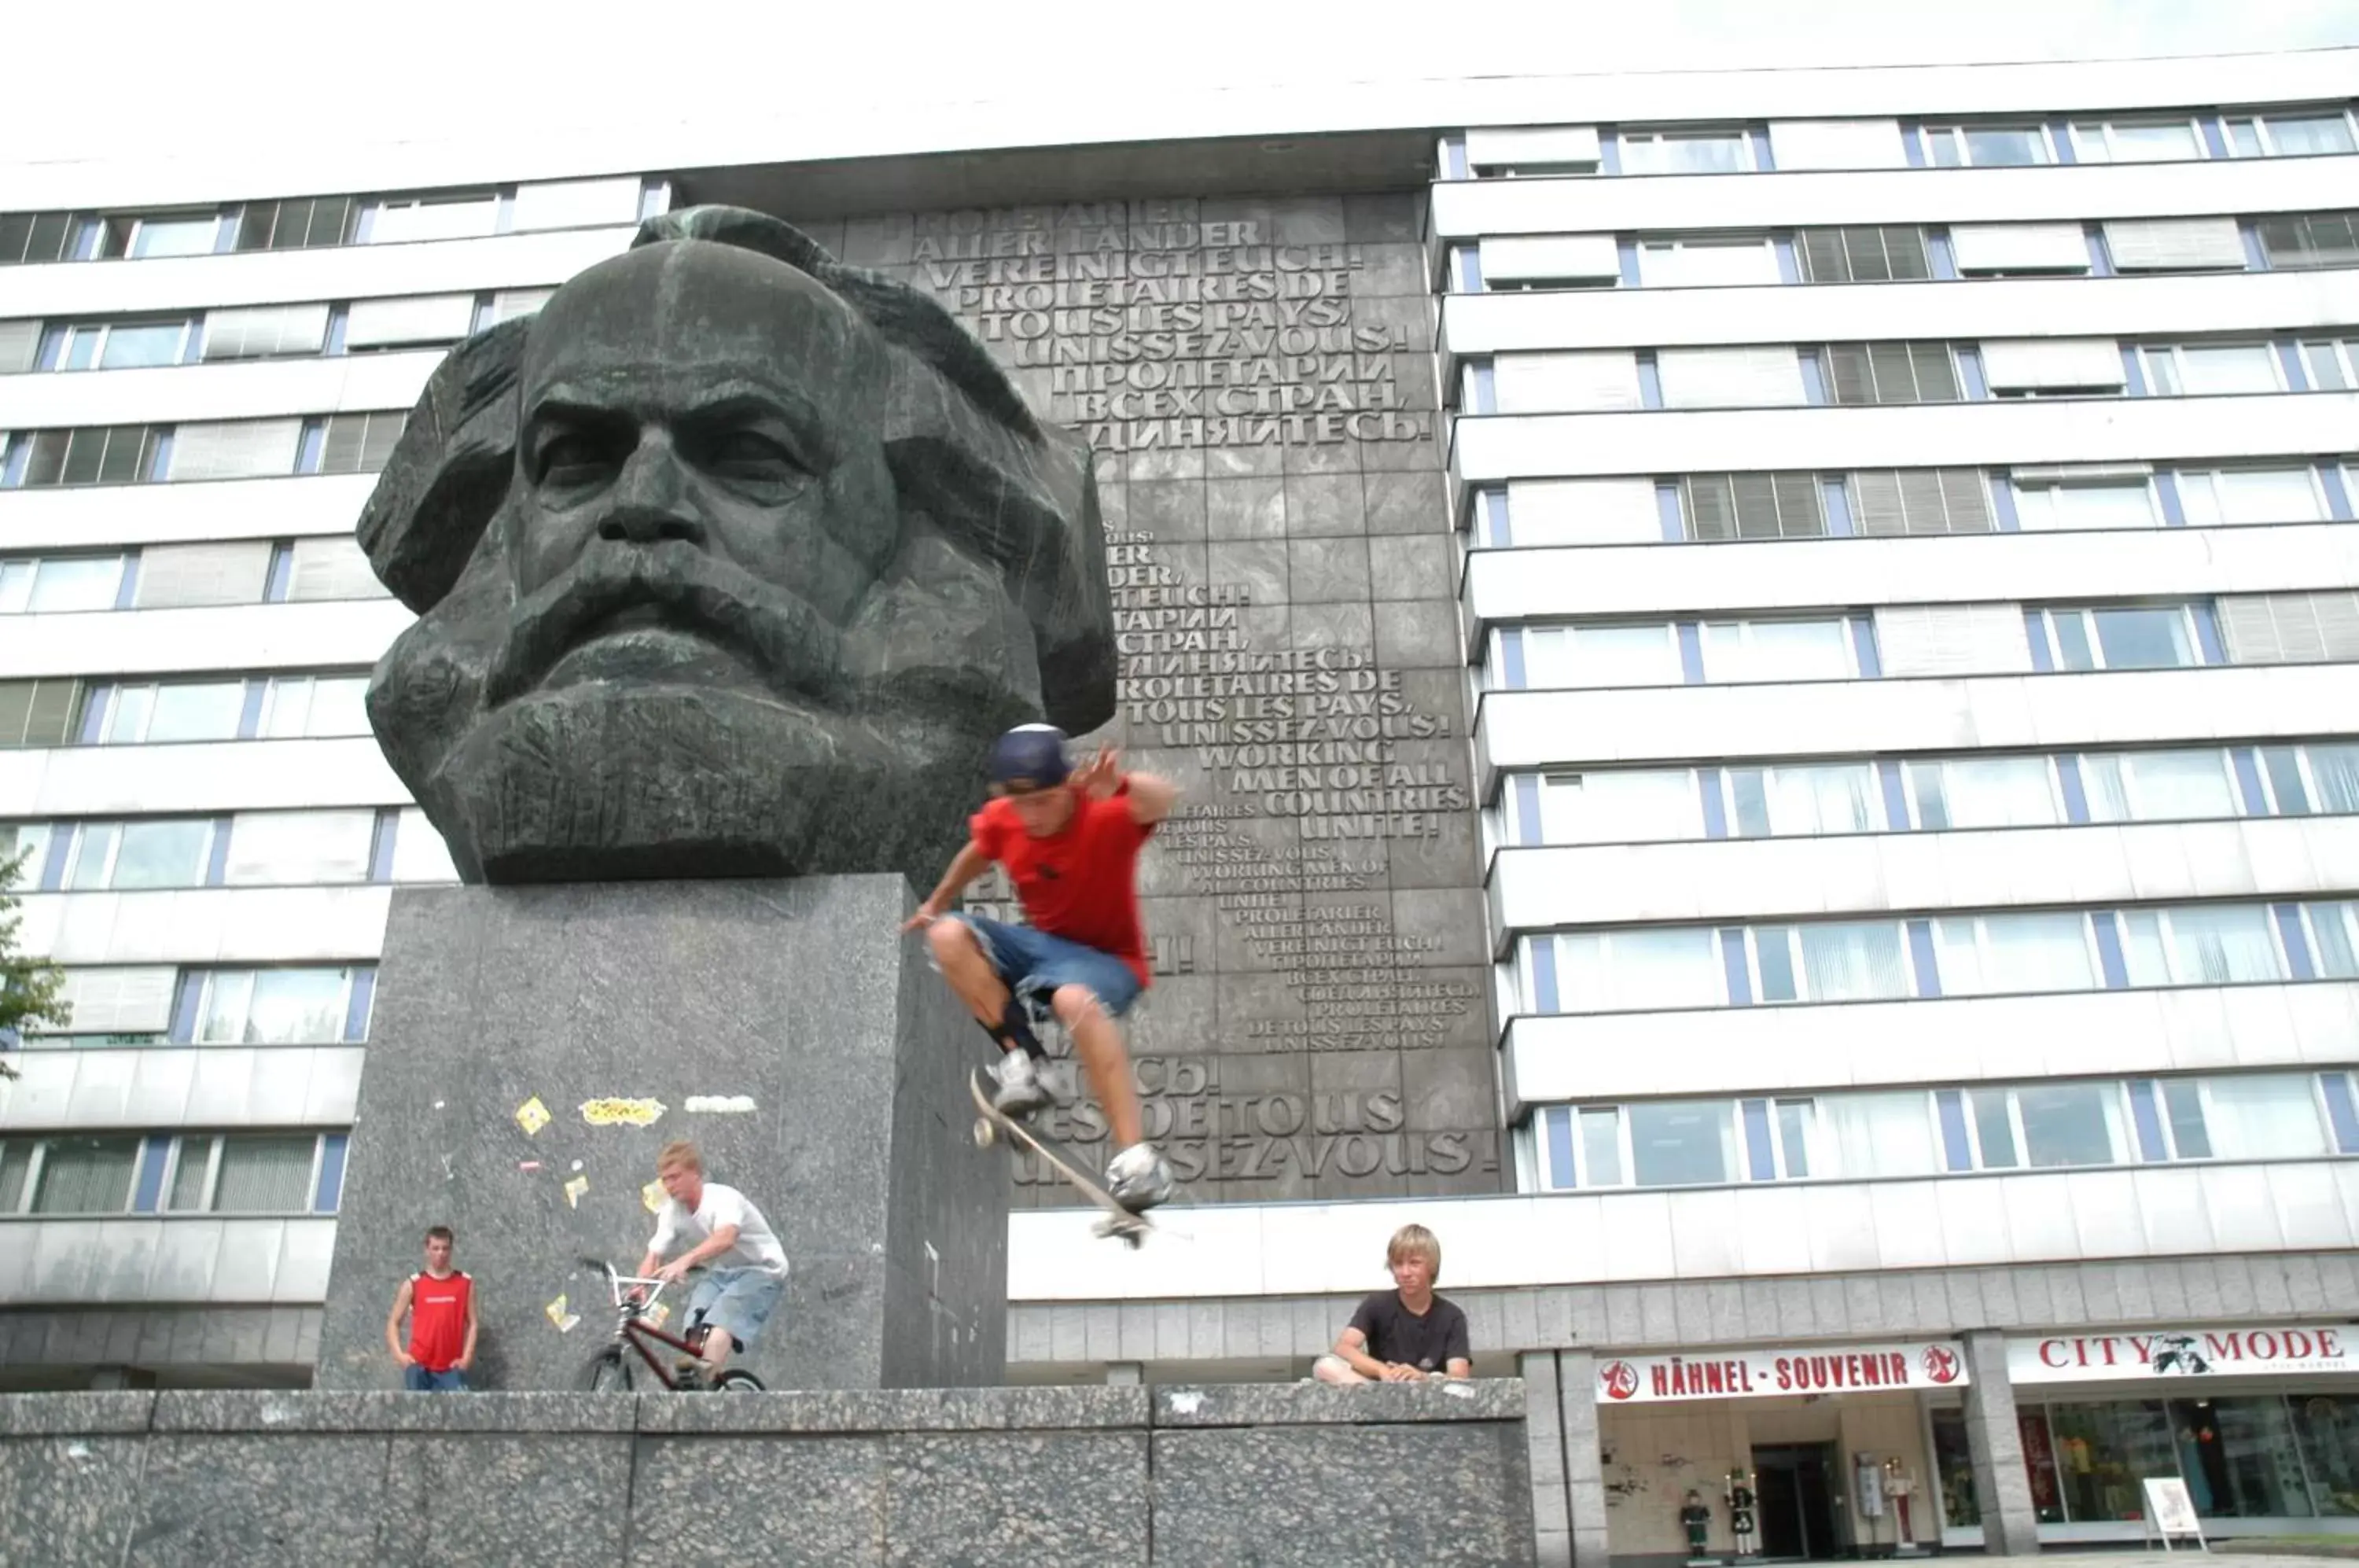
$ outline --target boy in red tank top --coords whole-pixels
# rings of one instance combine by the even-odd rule
[[[399,1286],[386,1327],[386,1343],[403,1371],[404,1387],[410,1391],[464,1391],[476,1346],[478,1323],[470,1276],[452,1268],[453,1234],[448,1226],[435,1225],[425,1234],[425,1268]],[[399,1334],[400,1322],[407,1313],[410,1328],[406,1347]]]
[[[995,745],[989,764],[994,797],[971,820],[971,839],[903,930],[923,929],[944,977],[1002,1050],[994,1105],[1011,1116],[1029,1114],[1050,1103],[1038,1070],[1046,1054],[1033,1033],[1028,1002],[1044,1003],[1065,1027],[1106,1114],[1115,1151],[1106,1171],[1107,1192],[1135,1213],[1167,1201],[1175,1184],[1164,1158],[1146,1139],[1124,1039],[1115,1022],[1152,981],[1134,881],[1138,853],[1177,800],[1177,786],[1153,775],[1120,772],[1114,753],[1103,750],[1077,770],[1067,761],[1065,735],[1052,726],[1034,724],[1009,732]],[[948,909],[960,892],[995,861],[1006,868],[1030,924],[1016,926]]]

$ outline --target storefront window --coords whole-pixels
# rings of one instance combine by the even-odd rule
[[[2331,1516],[2359,1516],[2359,1398],[2338,1395],[2296,1396],[2290,1401],[2292,1423],[2306,1468],[2316,1513]]]
[[[2054,1446],[2044,1409],[2018,1410],[2018,1428],[2037,1518],[2041,1522],[2060,1522],[2063,1519]]]
[[[2169,1410],[2181,1471],[2198,1512],[2208,1517],[2309,1517],[2311,1513],[2285,1401],[2274,1397],[2170,1401]]]
[[[1971,1450],[1962,1410],[1937,1409],[1931,1412],[1931,1428],[1936,1470],[1940,1489],[1943,1524],[1950,1529],[1964,1529],[1980,1525],[1981,1517],[1974,1489]]]
[[[2173,1477],[2179,1474],[2170,1425],[2161,1402],[2122,1402],[2097,1404],[2058,1404],[2049,1408],[2056,1467],[2068,1519],[2073,1522],[2139,1521],[2144,1508],[2141,1483],[2148,1477]]]

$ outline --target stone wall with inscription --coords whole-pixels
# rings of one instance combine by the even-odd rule
[[[1142,877],[1158,978],[1130,1024],[1148,1126],[1200,1202],[1488,1192],[1503,1186],[1464,681],[1454,603],[1455,548],[1446,511],[1419,194],[1258,200],[1087,201],[1023,208],[901,214],[814,227],[847,260],[904,277],[957,311],[1048,418],[1082,433],[1096,450],[1121,659],[1120,715],[1099,737],[1184,786],[1184,807],[1149,852]],[[1102,1156],[1104,1123],[1085,1097],[1050,1127]],[[1071,1194],[1026,1171],[1016,1201],[1061,1203]],[[975,900],[1006,916],[1005,886],[979,887]]]

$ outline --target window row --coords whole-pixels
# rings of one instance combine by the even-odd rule
[[[2279,458],[2218,465],[2191,463],[2171,468],[2135,463],[2027,466],[1874,469],[1844,473],[1776,471],[1637,477],[1514,480],[1473,490],[1466,517],[1480,548],[1514,548],[2228,526],[2352,521],[2359,512],[2359,465],[2346,459]]]
[[[26,1035],[21,1043],[31,1048],[180,1045],[295,1045],[363,1042],[367,1039],[376,968],[368,964],[186,968],[160,965],[68,968],[61,994],[72,1011],[70,1022],[60,1031]]]
[[[364,736],[373,733],[364,708],[367,673],[337,673],[245,678],[114,681],[65,678],[0,681],[0,749],[74,745],[101,746]]]
[[[384,597],[386,593],[355,539],[347,534],[286,540],[150,546],[104,553],[0,558],[0,615],[329,601]]]
[[[2294,745],[2036,755],[1822,761],[1679,768],[1509,773],[1503,783],[1500,824],[1506,844],[1526,846],[1897,833],[2359,813],[2359,741]]]
[[[1789,1097],[1636,1102],[1621,1105],[1542,1107],[1534,1114],[1533,1172],[1541,1190],[1666,1187],[1814,1180],[1857,1180],[2199,1160],[2258,1160],[2359,1155],[2359,1107],[2350,1073],[2338,1071],[2114,1081],[2066,1081],[1960,1089],[1871,1091]]]
[[[1945,226],[1891,225],[1632,234],[1588,234],[1497,236],[1452,243],[1447,253],[1447,288],[1460,293],[1569,289],[1709,287],[2226,271],[2296,270],[2359,265],[2359,212],[2332,212],[2239,218],[2225,216],[1955,224]]]
[[[179,482],[289,475],[379,472],[388,461],[409,416],[408,409],[258,419],[64,429],[14,432],[0,440],[0,489]]]
[[[365,809],[243,812],[223,816],[0,824],[0,864],[21,855],[16,890],[59,892],[380,883],[402,880],[400,870],[435,870],[435,857],[402,856],[399,848],[406,817],[410,833],[432,833],[415,811]]]
[[[2081,909],[1731,926],[1674,926],[1538,933],[1519,939],[1516,965],[1521,1005],[1530,1012],[1581,1014],[2284,982],[2359,979],[2359,909],[2347,901],[2305,904],[2208,904],[2125,909]]]
[[[1894,341],[1800,345],[1516,352],[1467,358],[1460,368],[1453,406],[1468,415],[1925,403],[2036,398],[2212,396],[2359,389],[2359,330],[2344,335],[2309,339],[2198,341],[2127,346],[2109,338],[2047,338],[1965,343]]]
[[[170,1133],[11,1138],[0,1142],[0,1216],[201,1214],[266,1215],[332,1214],[338,1211],[347,1154],[347,1133],[306,1131],[290,1133]]]
[[[481,237],[507,233],[632,223],[668,211],[671,196],[667,180],[632,176],[521,184],[489,189],[375,196],[320,196],[198,208],[156,209],[104,213],[60,212],[0,213],[0,266],[114,259],[135,259]]]
[[[505,320],[538,311],[554,289],[538,289],[481,293],[373,299],[337,304],[285,304],[64,322],[27,320],[0,321],[0,374],[145,368],[255,359],[350,354],[446,346]]]
[[[1738,173],[1801,170],[2071,165],[2329,155],[2359,152],[2359,124],[2348,103],[2250,110],[1990,118],[1927,122],[1864,118],[1640,127],[1586,125],[1472,128],[1440,141],[1438,174],[1442,180],[1568,176]]]
[[[2359,660],[2359,592],[2342,590],[2128,604],[2035,607],[1987,604],[1881,607],[1867,613],[1662,622],[1498,626],[1491,631],[1479,680],[1487,691],[1867,680],[1896,677],[2077,672]]]

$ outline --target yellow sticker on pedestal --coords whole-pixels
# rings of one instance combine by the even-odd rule
[[[537,1095],[527,1100],[515,1113],[513,1117],[528,1137],[536,1135],[552,1119],[551,1114]]]
[[[586,1101],[579,1108],[584,1122],[592,1127],[625,1126],[641,1127],[650,1127],[664,1115],[666,1107],[660,1101],[650,1098],[603,1097]]]
[[[561,1293],[544,1307],[545,1314],[560,1333],[567,1333],[581,1321],[579,1315],[570,1312],[567,1295]]]
[[[588,1192],[590,1184],[586,1177],[578,1175],[570,1179],[564,1185],[563,1190],[569,1203],[569,1206],[577,1208],[581,1198]]]
[[[647,1181],[641,1190],[643,1207],[651,1214],[659,1213],[667,1196],[660,1180]]]

